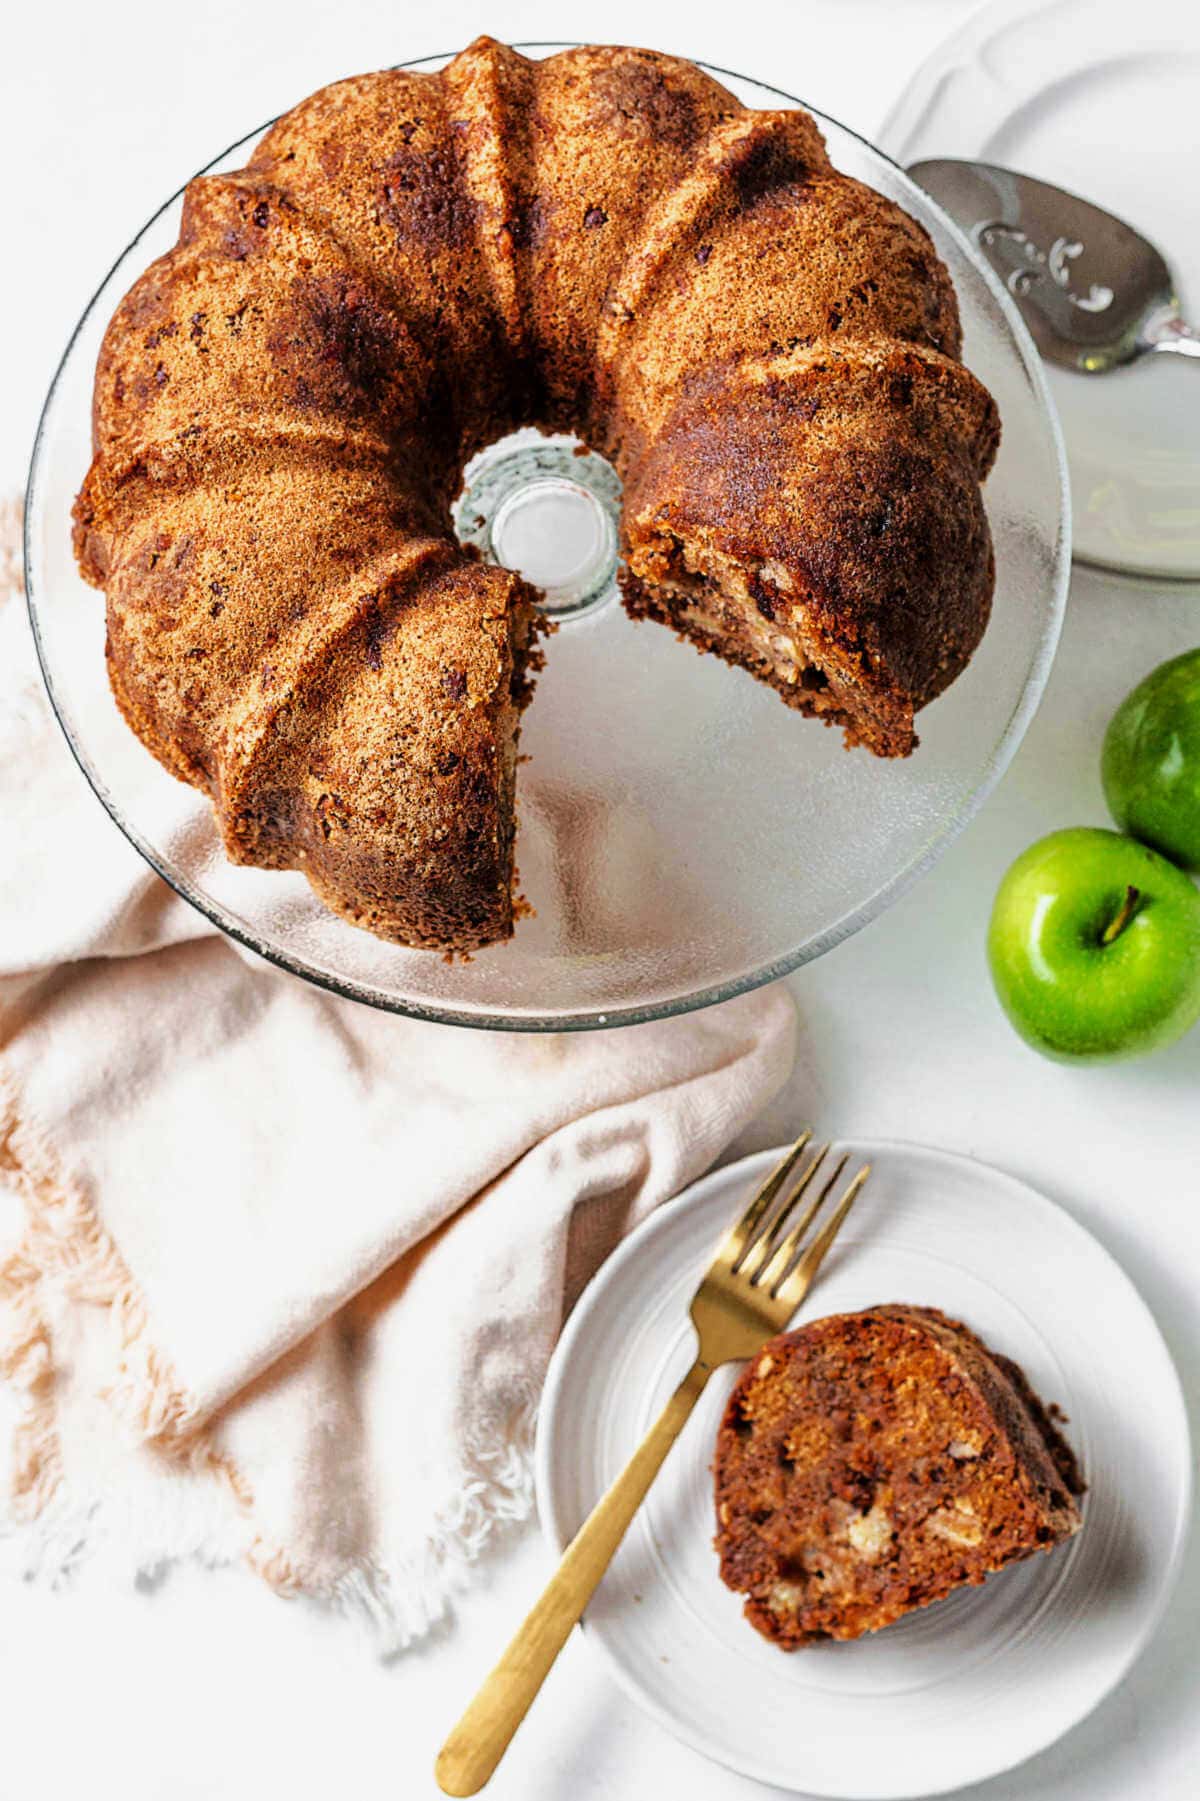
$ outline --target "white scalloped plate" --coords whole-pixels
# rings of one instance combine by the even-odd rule
[[[863,1800],[934,1795],[997,1774],[1050,1744],[1093,1709],[1124,1675],[1160,1620],[1182,1555],[1190,1511],[1190,1445],[1179,1380],[1155,1323],[1127,1276],[1079,1223],[1019,1182],[965,1158],[908,1144],[859,1142],[847,1147],[876,1168],[805,1312],[810,1317],[895,1300],[935,1305],[973,1325],[993,1347],[1017,1359],[1045,1399],[1062,1405],[1089,1483],[1082,1533],[1066,1548],[1021,1565],[865,1640],[784,1654],[758,1636],[716,1574],[709,1464],[717,1421],[736,1372],[718,1372],[612,1564],[584,1624],[623,1689],[675,1735],[718,1762],[789,1790]],[[710,1176],[647,1220],[606,1263],[578,1304],[553,1358],[540,1418],[536,1474],[541,1520],[559,1551],[625,1461],[692,1355],[686,1304],[720,1234],[779,1153],[767,1152]]]
[[[1200,315],[1200,186],[1194,178],[1200,69],[1200,9],[1193,0],[1158,0],[1154,7],[1131,8],[1127,0],[992,0],[942,43],[918,72],[882,126],[877,142],[905,168],[921,158],[941,156],[983,159],[1051,180],[1127,218],[1160,248],[1177,278],[1185,315],[1194,324]],[[1179,356],[1155,356],[1100,378],[1047,367],[1047,377],[1062,423],[1071,477],[1074,551],[1084,561],[1140,575],[1200,577],[1200,373]]]

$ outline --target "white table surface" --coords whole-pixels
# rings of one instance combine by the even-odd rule
[[[779,83],[871,135],[900,84],[940,37],[972,9],[964,0],[750,0],[717,8],[668,0],[610,0],[606,6],[455,0],[419,7],[402,0],[106,0],[25,0],[6,15],[0,76],[0,155],[5,251],[1,304],[0,493],[19,486],[46,383],[79,311],[113,257],[162,198],[226,143],[332,77],[460,45],[481,29],[509,39],[599,38],[672,48]],[[826,1131],[909,1137],[972,1153],[1030,1181],[1080,1217],[1121,1260],[1156,1313],[1192,1398],[1200,1380],[1200,1033],[1153,1061],[1107,1070],[1061,1070],[1023,1049],[1000,1016],[987,983],[981,942],[993,889],[1008,860],[1037,834],[1064,824],[1106,823],[1097,773],[1099,739],[1110,710],[1140,672],[1200,639],[1200,589],[1145,588],[1077,573],[1063,646],[1041,714],[997,796],[933,874],[881,921],[792,981],[804,1024],[794,1083],[740,1149],[777,1141],[810,1116]],[[539,1537],[530,1529],[486,1565],[456,1619],[423,1648],[381,1667],[350,1627],[275,1598],[243,1572],[179,1571],[136,1593],[119,1590],[94,1571],[56,1592],[25,1584],[0,1594],[0,1798],[51,1800],[84,1791],[131,1801],[216,1801],[261,1795],[432,1798],[434,1749],[550,1567]],[[1200,1544],[1161,1632],[1119,1693],[1057,1747],[979,1793],[1007,1798],[1172,1801],[1195,1795],[1200,1758]],[[618,1694],[576,1634],[491,1790],[499,1801],[636,1801],[685,1792],[696,1801],[745,1801],[768,1792],[679,1747]]]

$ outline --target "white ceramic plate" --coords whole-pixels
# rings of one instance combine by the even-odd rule
[[[1168,1353],[1149,1311],[1114,1260],[1069,1216],[1015,1180],[962,1157],[895,1142],[848,1146],[876,1167],[804,1313],[809,1317],[896,1300],[935,1305],[973,1325],[993,1347],[1018,1360],[1043,1398],[1066,1409],[1068,1435],[1089,1480],[1082,1533],[1066,1548],[1023,1564],[859,1642],[783,1654],[743,1621],[740,1600],[720,1584],[714,1551],[709,1465],[717,1421],[737,1371],[718,1372],[620,1549],[588,1613],[585,1630],[627,1692],[675,1735],[716,1760],[766,1782],[824,1797],[925,1797],[994,1775],[1050,1744],[1091,1710],[1124,1675],[1158,1623],[1180,1562],[1190,1510],[1190,1448],[1182,1394]],[[556,1549],[563,1547],[631,1452],[693,1355],[686,1306],[717,1239],[779,1153],[765,1153],[714,1174],[656,1213],[606,1263],[578,1304],[553,1359],[541,1412],[536,1472],[541,1520]]]
[[[1200,9],[1193,0],[1156,0],[1155,6],[1132,9],[1126,0],[994,0],[941,45],[923,66],[882,127],[879,145],[905,167],[922,157],[945,156],[984,159],[1055,182],[1125,217],[1160,247],[1175,275],[1186,318],[1200,318],[1200,185],[1193,179],[1200,94]],[[1075,554],[1087,561],[1139,574],[1200,576],[1200,371],[1179,357],[1157,356],[1100,378],[1049,368],[1048,380],[1061,417],[1071,472]]]

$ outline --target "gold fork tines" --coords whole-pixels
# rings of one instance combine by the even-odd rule
[[[806,1295],[871,1170],[866,1164],[856,1172],[822,1229],[809,1235],[842,1177],[850,1155],[844,1154],[797,1218],[831,1147],[821,1146],[804,1162],[813,1132],[805,1130],[755,1193],[746,1209],[722,1239],[690,1305],[699,1344],[695,1360],[622,1473],[599,1502],[568,1547],[546,1589],[442,1748],[436,1767],[437,1782],[451,1796],[472,1796],[488,1782],[574,1624],[579,1620],[636,1511],[715,1368],[754,1355],[764,1342],[784,1329]]]
[[[852,1180],[834,1213],[807,1249],[800,1255],[805,1236],[842,1176],[849,1158],[848,1152],[841,1158],[824,1186],[796,1224],[774,1251],[756,1278],[756,1283],[769,1289],[791,1312],[801,1303],[841,1225],[870,1173],[870,1165],[863,1166]]]
[[[741,1267],[757,1285],[763,1282],[768,1270],[772,1270],[772,1285],[791,1258],[780,1260],[779,1253],[785,1241],[785,1229],[798,1204],[806,1194],[829,1152],[830,1146],[826,1144],[817,1149],[803,1170],[794,1188],[772,1222],[770,1230],[761,1235],[753,1271],[748,1268],[749,1258],[743,1260]],[[830,1184],[835,1180],[847,1161],[844,1156],[826,1187],[819,1192],[786,1237],[797,1242],[810,1225],[830,1192]]]
[[[776,1223],[767,1217],[813,1136],[811,1128],[806,1128],[756,1192],[742,1216],[732,1225],[718,1246],[713,1261],[726,1259],[734,1270],[745,1264],[747,1253],[766,1236]],[[827,1146],[816,1154],[812,1167],[821,1160],[827,1150]],[[795,1199],[795,1190],[785,1205]]]

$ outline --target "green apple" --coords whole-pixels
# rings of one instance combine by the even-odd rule
[[[1186,868],[1200,871],[1200,651],[1199,647],[1158,666],[1127,696],[1110,722],[1103,745],[1101,771],[1106,800],[1117,825]]]
[[[1200,1018],[1200,892],[1180,869],[1142,844],[1107,829],[1077,828],[1055,832],[1029,847],[1008,870],[996,895],[988,936],[988,957],[998,998],[1017,1032],[1040,1052],[1063,1061],[1097,1061],[1137,1055],[1174,1041]]]

